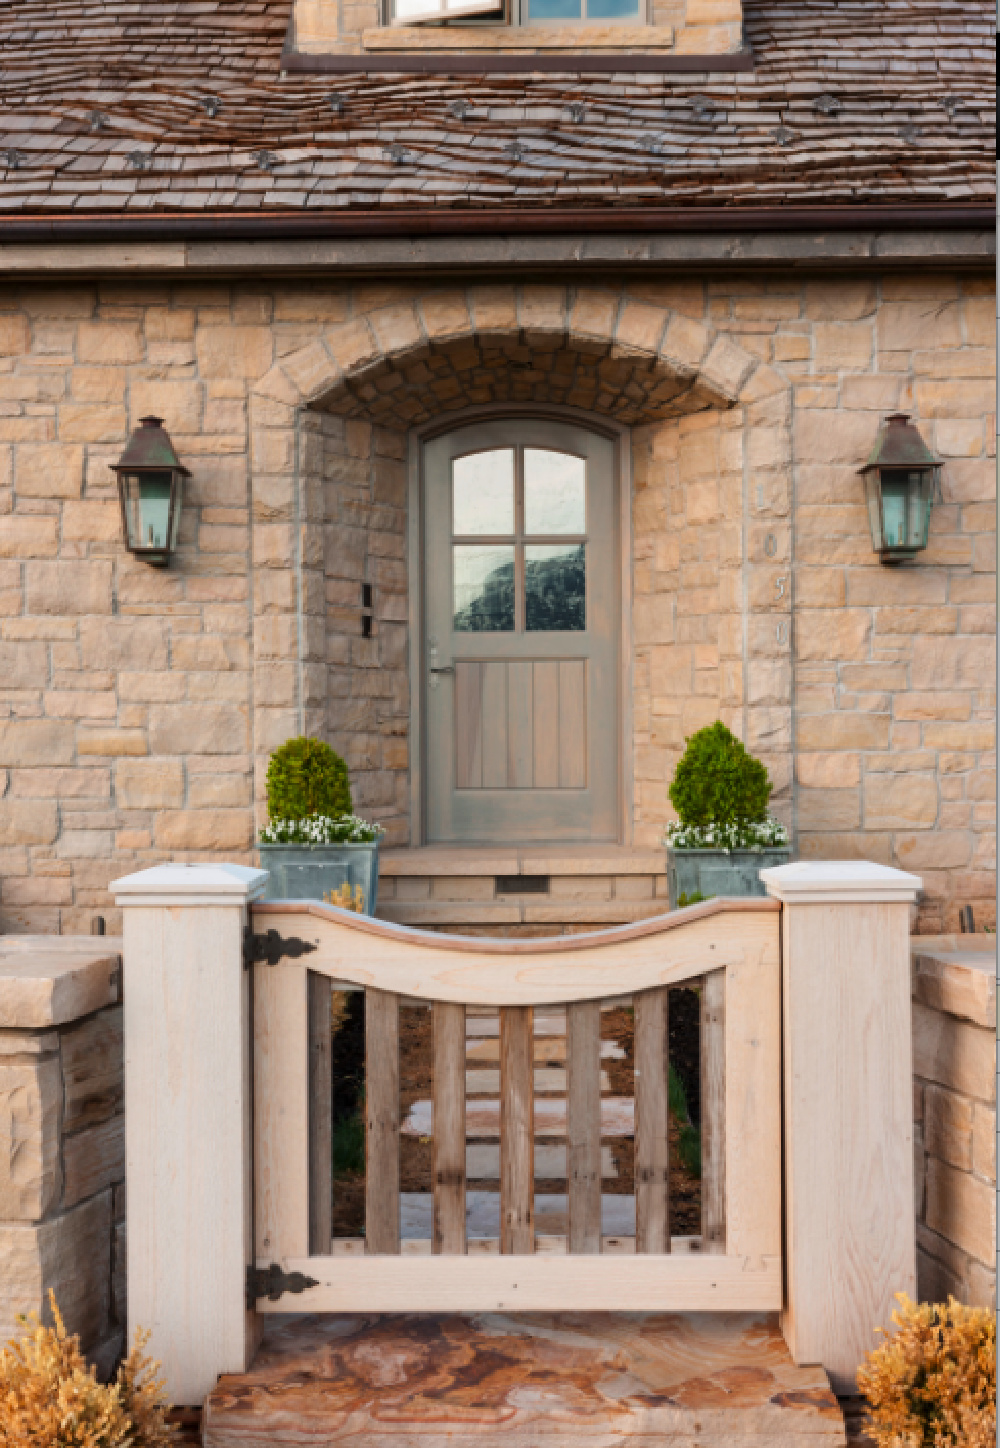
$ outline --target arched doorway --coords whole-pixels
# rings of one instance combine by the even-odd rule
[[[421,617],[419,693],[424,710],[424,839],[431,844],[523,844],[618,840],[622,684],[619,670],[620,598],[618,476],[614,438],[576,422],[527,415],[477,420],[424,441],[421,462]]]

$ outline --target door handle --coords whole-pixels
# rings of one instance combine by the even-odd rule
[[[455,670],[454,666],[429,666],[429,673],[433,675],[450,674],[454,674]]]

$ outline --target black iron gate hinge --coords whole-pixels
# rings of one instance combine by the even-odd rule
[[[257,1300],[265,1297],[271,1301],[278,1301],[284,1293],[302,1293],[308,1289],[319,1285],[318,1281],[299,1272],[285,1273],[278,1264],[272,1263],[267,1269],[249,1265],[247,1269],[247,1283],[246,1287],[247,1305],[249,1309],[253,1308]]]
[[[297,937],[282,937],[276,929],[269,929],[263,934],[255,934],[251,926],[247,926],[244,931],[243,961],[245,970],[257,962],[273,966],[285,958],[297,958],[316,951],[317,945]]]

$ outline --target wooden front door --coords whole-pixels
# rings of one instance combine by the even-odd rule
[[[510,420],[470,425],[428,442],[424,452],[424,686],[426,733],[426,838],[428,842],[509,843],[615,840],[618,836],[619,692],[616,640],[619,628],[616,475],[613,441],[575,425],[532,419]]]

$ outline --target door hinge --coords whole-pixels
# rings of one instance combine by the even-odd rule
[[[276,929],[269,929],[263,934],[254,934],[251,926],[247,926],[244,931],[243,963],[246,970],[254,963],[261,963],[273,966],[285,958],[297,958],[316,951],[317,945],[297,937],[282,937]]]
[[[284,1293],[300,1294],[308,1289],[319,1285],[318,1281],[300,1272],[285,1273],[278,1264],[272,1263],[267,1269],[249,1265],[247,1269],[247,1282],[246,1287],[247,1305],[251,1310],[258,1299],[266,1298],[271,1301],[278,1301]]]

